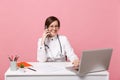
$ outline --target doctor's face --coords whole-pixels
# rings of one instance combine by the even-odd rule
[[[58,21],[56,21],[52,22],[49,26],[48,29],[50,33],[50,37],[51,35],[53,37],[57,35],[59,30]]]

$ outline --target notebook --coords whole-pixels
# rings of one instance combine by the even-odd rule
[[[24,65],[24,67],[28,67],[32,66],[32,65],[26,62],[20,62],[16,64],[18,65],[16,66],[21,67],[19,66]]]

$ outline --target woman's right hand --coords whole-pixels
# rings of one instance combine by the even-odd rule
[[[42,40],[41,45],[44,45],[45,40],[48,35],[50,35],[50,33],[48,29],[45,29],[42,36]]]

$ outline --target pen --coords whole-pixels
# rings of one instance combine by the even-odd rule
[[[14,61],[17,61],[19,57],[17,56],[15,56]]]
[[[13,60],[9,57],[8,57],[11,62]]]
[[[16,57],[17,58],[15,55],[14,61],[16,61]]]
[[[14,58],[12,54],[12,56],[8,56],[8,59],[11,61],[17,61],[19,57],[19,56],[16,55]]]
[[[29,68],[27,68],[33,71],[37,71],[35,69]]]

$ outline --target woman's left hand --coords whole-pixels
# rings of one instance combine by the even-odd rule
[[[79,65],[79,61],[80,63],[79,59],[75,59],[72,64],[73,64],[73,68],[76,69],[78,69]]]

